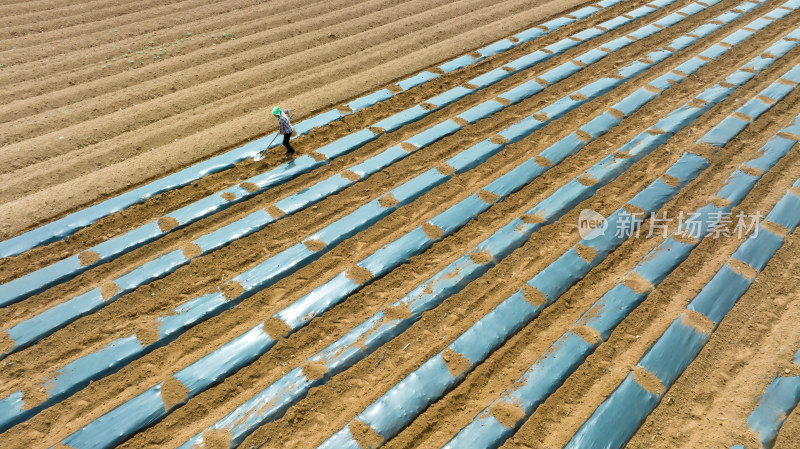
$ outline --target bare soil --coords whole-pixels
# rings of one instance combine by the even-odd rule
[[[388,191],[434,166],[447,175],[454,172],[444,161],[580,87],[610,73],[739,3],[725,0],[652,37],[638,41],[532,97],[421,149],[405,145],[408,157],[363,180],[347,168],[583,53],[690,3],[678,0],[675,4],[497,83],[311,172],[179,230],[163,215],[286,161],[276,153],[259,162],[248,161],[105,218],[66,239],[0,261],[1,284],[78,253],[83,266],[99,260],[91,246],[152,221],[170,232],[164,237],[0,311],[0,350],[12,346],[7,329],[97,286],[106,300],[120,289],[112,279],[177,248],[193,261],[163,278],[147,284],[0,361],[0,400],[21,389],[27,408],[47,399],[47,386],[66,364],[134,333],[146,342],[157,340],[156,319],[198,295],[221,290],[229,300],[244,290],[229,279],[303,240],[310,251],[327,251],[317,260],[217,316],[197,324],[172,341],[0,434],[0,448],[49,447],[154,385],[161,384],[167,416],[119,445],[130,449],[178,447],[296,367],[313,380],[328,376],[328,366],[307,359],[380,310],[388,320],[411,316],[408,308],[388,306],[465,253],[476,263],[496,265],[367,358],[315,388],[277,420],[255,429],[242,446],[314,448],[347,424],[364,448],[383,438],[353,418],[428,359],[441,351],[452,375],[467,372],[471,361],[445,347],[520,287],[529,303],[543,304],[542,294],[524,283],[580,241],[577,214],[586,207],[608,216],[655,179],[677,185],[665,172],[686,150],[708,157],[710,165],[662,209],[671,217],[717,200],[713,194],[733,170],[800,113],[800,89],[789,94],[716,153],[694,141],[800,61],[798,47],[560,219],[537,232],[521,248],[499,261],[474,247],[517,216],[527,223],[543,222],[526,211],[692,97],[720,80],[800,24],[800,13],[791,13],[679,83],[557,166],[538,153],[625,97],[779,4],[774,0],[497,154],[473,170],[457,175],[332,249],[313,234],[373,199],[389,209],[398,203]],[[292,109],[297,122],[414,74],[586,4],[574,1],[393,0],[262,0],[144,2],[38,0],[0,3],[6,25],[0,35],[0,238],[7,238],[273,132],[278,126],[268,113],[275,104]],[[560,448],[630,372],[651,392],[665,388],[652,374],[633,366],[742,242],[737,238],[706,239],[658,287],[626,273],[665,236],[628,239],[565,294],[465,376],[464,380],[384,444],[390,448],[441,447],[499,396],[608,289],[619,282],[650,295],[527,420],[517,404],[496,405],[488,411],[508,426],[523,422],[504,448]],[[800,240],[791,232],[780,249],[628,444],[630,448],[761,446],[745,422],[774,374],[800,375],[790,356],[800,349]],[[629,0],[535,40],[406,92],[296,139],[297,150],[302,155],[565,37],[647,3]],[[271,338],[284,337],[264,355],[183,404],[188,389],[171,376],[262,321]],[[272,315],[343,271],[363,288],[295,333]],[[734,212],[767,212],[800,176],[800,153],[795,148],[759,181]],[[381,278],[354,264],[418,226],[437,243]],[[262,208],[280,220],[205,256],[193,240]],[[274,203],[337,173],[357,183],[305,210],[285,217]],[[448,237],[426,221],[474,193],[491,207]],[[549,171],[503,200],[485,189],[490,182],[530,158]],[[800,410],[788,415],[775,448],[800,448]],[[231,434],[205,431],[206,447],[227,447]],[[685,322],[706,333],[712,330],[702,316],[688,314]],[[577,252],[587,262],[598,256],[594,249],[578,245]],[[588,328],[574,330],[584,339],[595,342],[600,337]],[[738,272],[754,277],[751,267],[731,264]],[[581,176],[584,186],[598,180]]]

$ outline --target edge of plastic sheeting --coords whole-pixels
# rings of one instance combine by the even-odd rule
[[[706,143],[715,146],[720,147],[726,144],[736,135],[754,120],[772,107],[775,103],[765,103],[757,98],[753,98],[740,107],[721,122],[715,126],[698,141],[698,143]],[[780,83],[780,80],[792,78],[793,72],[800,74],[800,67],[794,67],[776,81],[758,93],[777,101],[783,98],[795,89],[793,87]],[[738,113],[750,117],[750,120],[745,120],[733,115]]]
[[[767,386],[764,393],[752,413],[747,417],[747,425],[749,429],[757,434],[763,448],[768,449],[773,446],[784,421],[800,402],[800,376],[785,377],[777,376]]]
[[[437,373],[428,373],[421,368],[405,378],[379,399],[365,409],[356,419],[366,424],[385,439],[390,438],[416,416],[415,411],[420,411],[429,405],[432,398],[438,397],[453,385],[464,373],[454,377],[448,370]],[[534,306],[524,299],[523,292],[519,291],[504,301],[457,338],[448,348],[466,358],[473,366],[533,318],[547,304],[552,303],[561,292],[543,292],[547,298],[546,304]],[[553,267],[555,272],[560,273],[570,271],[558,267],[558,262],[565,258],[561,257],[537,275],[548,280],[547,269]],[[563,254],[567,256],[574,253],[572,259],[584,265],[589,265],[579,257],[573,248]],[[425,363],[423,367],[436,362],[443,352]],[[706,163],[704,159],[697,157],[691,158],[697,163]],[[576,281],[575,276],[567,276],[568,281]],[[535,277],[527,283],[531,285],[539,277]],[[682,170],[683,173],[692,174],[693,170]]]
[[[105,346],[100,350],[76,360],[59,369],[51,379],[42,386],[48,386],[48,398],[42,402],[28,409],[16,408],[18,404],[13,400],[6,402],[0,401],[0,405],[12,407],[12,409],[0,409],[0,417],[4,417],[4,421],[0,422],[0,429],[6,430],[12,426],[24,421],[40,411],[56,403],[61,399],[72,394],[91,382],[91,377],[86,376],[85,370],[89,369],[93,372],[99,371],[105,374],[110,374],[119,370],[143,346],[135,335],[116,340]],[[11,397],[17,397],[12,392]]]
[[[393,436],[429,405],[432,398],[440,396],[462,378],[477,361],[482,359],[503,341],[500,336],[518,329],[530,316],[537,314],[537,308],[528,303],[519,292],[499,305],[449,345],[448,349],[466,358],[470,364],[470,368],[456,376],[450,372],[443,358],[444,351],[429,359],[418,369],[395,385],[385,394],[365,409],[356,419],[366,424],[386,439]]]
[[[622,447],[639,427],[651,410],[659,402],[659,396],[649,392],[635,381],[632,374],[629,374],[615,391],[602,403],[582,426],[563,449],[601,449]]]
[[[274,134],[271,134],[177,172],[81,210],[17,236],[0,242],[0,258],[16,255],[36,247],[60,240],[106,216],[142,202],[151,197],[189,184],[203,177],[226,169],[261,152]],[[342,118],[346,115],[336,109],[332,109],[301,121],[294,126],[298,136]],[[535,27],[517,34],[518,43],[512,43],[510,48],[545,35],[556,29],[576,21],[567,19],[566,23],[558,23],[553,20],[553,27],[545,30]],[[395,83],[404,91],[423,84],[440,76],[427,70]],[[361,108],[383,101],[383,95],[376,94],[384,89],[364,95],[368,100],[355,99],[350,102]],[[585,14],[577,20],[582,20],[620,1],[598,2],[599,7],[585,8]],[[439,66],[445,73],[479,61],[469,55],[465,55],[455,59],[470,58],[470,62],[459,67],[449,68],[448,63]],[[496,52],[506,51],[497,47]],[[485,48],[494,48],[491,44]]]
[[[637,365],[653,375],[661,382],[662,390],[657,393],[650,393],[653,399],[647,403],[643,401],[624,400],[624,387],[628,381],[635,382],[631,375],[611,394],[581,427],[568,444],[566,448],[576,448],[589,443],[605,447],[610,444],[622,445],[626,443],[657,404],[663,394],[694,359],[711,336],[708,332],[683,323],[684,314],[677,318],[649,349]],[[741,277],[725,264],[706,286],[689,304],[687,309],[702,313],[713,322],[713,330],[730,309],[746,291],[752,280],[743,278],[737,281],[725,292],[721,291],[713,297],[718,303],[723,296],[726,300],[721,306],[712,304],[702,296],[707,286],[714,286],[719,290],[723,287],[716,284],[731,283],[732,279],[728,272]],[[613,426],[608,420],[607,416],[612,413],[616,414]],[[607,432],[609,428],[614,428],[614,435],[598,432]],[[792,195],[789,191],[784,197]],[[800,185],[799,179],[794,185]],[[800,213],[796,213],[799,219]]]
[[[622,309],[627,302],[627,310],[631,310],[642,300],[645,294],[638,294],[623,284],[619,284],[608,292],[590,308],[590,310],[582,315],[577,324],[594,325],[603,339],[607,338],[610,333],[619,321],[627,314],[616,309]],[[482,428],[482,432],[467,433],[466,439],[462,440],[458,439],[461,434],[455,438],[456,443],[453,447],[495,447],[495,440],[484,436],[487,431],[498,434],[497,439],[508,433],[506,428],[498,425],[485,409],[482,414],[477,417],[470,426],[478,422]],[[686,160],[693,160],[704,168],[709,164],[703,157],[694,155]],[[690,167],[683,167],[675,172],[683,172],[690,175],[688,179],[692,179],[691,173],[697,169]],[[472,446],[474,442],[485,442],[485,445]],[[617,312],[613,318],[606,312]],[[513,402],[525,406],[517,400]],[[523,384],[529,385],[530,381]],[[659,207],[655,203],[653,207]],[[483,426],[489,426],[488,430]]]
[[[521,419],[511,428],[502,425],[491,413],[492,406],[501,402],[518,406],[528,415],[559,387],[564,376],[579,366],[584,356],[590,352],[593,346],[577,335],[568,331],[551,346],[552,350],[537,359],[531,367],[506,391],[486,408],[443,447],[447,449],[474,449],[499,447],[525,420]]]

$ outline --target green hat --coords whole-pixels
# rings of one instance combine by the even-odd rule
[[[281,112],[281,108],[277,106],[275,106],[272,111],[272,114],[278,116],[279,116]]]

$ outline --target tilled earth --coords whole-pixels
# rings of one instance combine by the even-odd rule
[[[143,2],[131,4],[100,0],[82,2],[40,1],[0,4],[5,23],[0,38],[0,237],[7,238],[275,131],[275,120],[267,114],[275,103],[292,109],[296,122],[587,4],[576,2],[393,0]],[[687,151],[706,157],[711,164],[661,209],[671,218],[706,205],[731,172],[800,114],[800,90],[792,91],[716,152],[695,140],[800,62],[800,48],[795,48],[554,223],[545,225],[522,246],[366,358],[314,388],[279,419],[260,425],[241,447],[317,447],[579,241],[579,212],[591,208],[606,217],[659,177]],[[613,72],[741,3],[724,0],[652,36],[637,41],[535,95],[449,135],[312,206],[203,256],[0,360],[0,399],[22,390],[26,409],[47,399],[46,386],[64,366],[125,336],[153,334],[153,321],[192,298],[218,290],[225,281],[292,246],[395,187],[589,83]],[[50,447],[276,313],[371,254],[475,192],[569,134],[628,95],[784,2],[768,2],[500,152],[475,168],[455,176],[225,312],[194,325],[166,345],[137,358],[0,434],[0,448]],[[665,91],[609,131],[417,256],[367,285],[277,344],[263,355],[119,444],[128,448],[176,447],[216,422],[368,318],[400,298],[681,105],[760,54],[800,23],[800,10],[781,18]],[[800,375],[788,357],[800,348],[800,249],[797,233],[793,232],[627,445],[634,448],[762,446],[745,422],[774,375]],[[503,448],[562,448],[744,240],[733,237],[704,240],[526,421]],[[630,238],[384,445],[391,448],[442,447],[526,371],[584,312],[666,237],[660,232],[646,238],[650,224],[645,221],[640,238]],[[308,187],[572,59],[691,3],[681,0],[515,74],[316,169],[0,310],[4,330],[259,209],[273,210],[276,201]],[[0,260],[0,284],[51,264],[285,162],[276,150],[260,163],[250,160],[102,219],[63,240]],[[559,40],[649,3],[643,0],[627,0],[481,62],[450,73],[297,138],[294,145],[302,155]],[[767,213],[800,176],[800,154],[795,147],[762,177],[732,213]],[[800,411],[788,414],[774,447],[800,449]],[[226,447],[226,435],[208,436],[204,447]]]

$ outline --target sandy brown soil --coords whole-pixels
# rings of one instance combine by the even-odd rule
[[[7,24],[0,37],[0,239],[8,237],[274,131],[275,122],[266,112],[274,103],[291,107],[300,120],[582,5],[579,1],[383,0],[215,1],[129,4],[104,0],[78,2],[38,0],[26,3],[0,2]],[[799,61],[800,48],[794,50],[554,224],[546,226],[517,251],[370,356],[312,391],[281,418],[256,430],[241,447],[316,447],[579,240],[576,223],[581,208],[611,213],[657,178],[689,148],[710,158],[711,166],[663,208],[672,216],[702,206],[730,173],[800,112],[800,89],[790,94],[715,155],[693,141]],[[22,389],[30,406],[46,397],[40,386],[66,364],[133,332],[155,338],[155,318],[294,244],[374,198],[391,205],[387,191],[583,85],[605,75],[738,4],[725,0],[688,20],[630,46],[530,98],[435,143],[323,201],[192,262],[160,280],[148,284],[1,361],[0,399]],[[174,374],[400,236],[473,193],[495,200],[483,187],[631,93],[778,4],[773,1],[499,153],[474,170],[455,177],[334,248],[314,262],[222,314],[196,325],[173,341],[0,434],[0,448],[49,447],[115,407]],[[800,22],[800,13],[792,13],[670,89],[609,132],[417,257],[366,287],[275,346],[269,352],[120,445],[130,449],[176,447],[297,366],[310,377],[324,376],[326,367],[306,363],[307,358],[406,293],[663,116],[756,55]],[[800,348],[800,240],[793,233],[627,446],[631,448],[759,446],[745,422],[772,375],[786,369],[787,355]],[[530,418],[504,448],[560,448],[623,379],[648,348],[741,243],[738,239],[706,239]],[[599,296],[622,278],[662,237],[630,239],[387,444],[387,448],[441,447],[525,371]],[[590,43],[564,53],[370,143],[328,165],[240,203],[0,311],[3,330],[99,285],[108,296],[118,287],[109,280],[177,247],[197,257],[193,239],[260,209],[274,210],[275,202],[562,63],[599,44]],[[65,240],[0,261],[2,283],[77,253],[90,258],[87,248],[283,162],[273,154],[260,163],[249,161],[105,218]],[[539,48],[648,2],[630,0],[546,36],[407,92],[295,140],[304,154]],[[796,148],[760,181],[735,211],[768,211],[800,175],[800,155]],[[799,448],[800,411],[788,416],[776,448]],[[181,402],[186,388],[172,379],[165,388],[167,405]],[[637,22],[606,34],[600,42],[625,35],[644,23]],[[690,2],[681,0],[646,19],[648,23]],[[351,269],[347,275],[358,282],[370,279],[370,273]],[[464,361],[448,353],[450,371],[463,369]],[[495,413],[512,422],[519,411],[511,407]],[[428,236],[441,236],[441,229],[428,225]],[[474,261],[486,261],[486,254],[473,252]],[[324,243],[308,241],[310,250]]]
[[[310,116],[383,85],[527,27],[549,14],[580,2],[551,2],[536,6],[517,0],[488,4],[477,0],[393,2],[389,1],[300,3],[290,10],[291,2],[222,2],[225,8],[240,12],[218,15],[219,5],[204,6],[197,19],[165,29],[164,22],[175,24],[162,14],[144,14],[125,31],[119,27],[67,38],[52,59],[70,60],[66,63],[37,64],[38,55],[15,60],[12,49],[1,53],[0,85],[20,83],[20,88],[4,98],[4,124],[0,126],[0,157],[3,161],[0,177],[0,231],[5,238],[58,215],[274,131],[275,123],[264,111],[277,103],[293,108],[297,118]],[[31,36],[14,37],[9,44],[46,55],[53,47],[49,41],[37,42]],[[154,63],[150,41],[168,53]],[[38,80],[33,89],[19,79]],[[139,65],[139,51],[148,50]],[[108,58],[111,68],[100,68]]]

